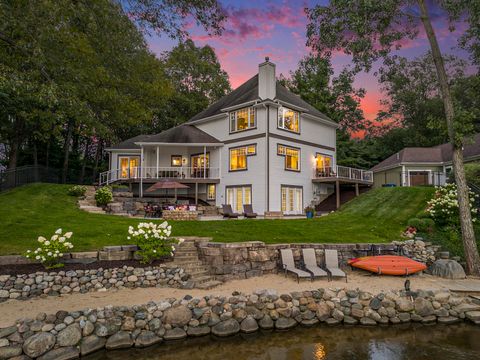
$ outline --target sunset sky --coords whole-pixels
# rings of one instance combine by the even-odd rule
[[[257,66],[267,55],[277,65],[277,76],[281,73],[288,75],[289,71],[295,69],[299,60],[310,51],[306,46],[306,29],[307,19],[303,9],[326,1],[304,1],[300,0],[284,1],[221,0],[222,5],[226,9],[228,16],[222,36],[216,37],[210,37],[202,30],[194,26],[188,28],[197,46],[208,44],[214,48],[223,68],[229,75],[232,87],[236,88],[257,72]],[[461,33],[462,29],[458,29],[453,33],[449,31],[446,18],[442,11],[429,4],[433,23],[443,53],[452,53],[463,58],[468,59],[468,54],[464,51],[457,48],[457,39]],[[362,104],[365,115],[368,119],[374,119],[380,107],[379,101],[382,96],[377,80],[373,73],[380,64],[376,64],[372,72],[359,74],[356,80],[356,86],[365,88],[367,92]],[[421,30],[418,38],[405,44],[398,54],[409,58],[413,58],[422,54],[429,48],[424,32]],[[151,50],[156,53],[161,53],[170,49],[176,43],[166,37],[150,36],[148,40]],[[333,64],[336,72],[350,63],[350,58],[342,53],[333,57]]]

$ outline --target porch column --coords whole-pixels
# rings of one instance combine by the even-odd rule
[[[340,205],[340,184],[339,180],[336,180],[336,209],[339,209]]]
[[[174,189],[175,203],[177,203],[177,188]]]
[[[204,151],[204,160],[203,158],[204,164],[204,172],[203,176],[205,180],[206,177],[206,159],[207,161],[206,156],[206,146],[203,147]]]
[[[224,150],[220,147],[218,151],[219,156],[218,171],[218,177],[221,178],[222,166],[222,150]]]
[[[157,146],[156,149],[156,178],[159,178],[159,146]]]
[[[195,182],[195,205],[198,205],[198,182]]]
[[[356,196],[359,196],[359,185],[357,181],[355,184],[355,192]]]
[[[143,172],[144,154],[144,150],[143,146],[141,146],[141,150],[140,167],[140,188],[139,190],[140,198],[143,198]]]

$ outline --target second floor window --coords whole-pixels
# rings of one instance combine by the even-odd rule
[[[285,157],[285,170],[300,171],[300,149],[286,146],[284,145],[279,144],[277,148],[277,154]]]
[[[283,107],[278,108],[278,127],[285,130],[293,132],[298,133],[300,132],[299,117],[299,112]]]
[[[256,145],[249,145],[246,146],[235,148],[230,149],[230,168],[229,166],[230,171],[247,170],[247,156],[254,155],[256,154]]]
[[[245,108],[230,112],[230,132],[237,132],[247,130],[256,127],[255,111],[255,107],[249,107]]]

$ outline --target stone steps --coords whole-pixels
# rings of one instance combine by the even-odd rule
[[[80,209],[87,212],[92,213],[102,214],[106,214],[106,212],[102,209],[104,208],[98,207],[96,206],[95,195],[95,187],[93,186],[87,186],[87,190],[83,199],[78,200],[78,204]]]

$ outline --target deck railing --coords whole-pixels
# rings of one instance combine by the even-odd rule
[[[341,180],[342,179],[355,181],[355,180],[364,182],[373,183],[373,172],[371,171],[342,166],[338,166],[318,168],[314,169],[314,178],[321,179],[333,178]]]
[[[182,180],[183,179],[219,179],[219,168],[205,167],[144,167],[133,167],[124,170],[118,169],[107,171],[100,174],[99,183],[101,185],[107,185],[114,182],[124,180],[157,179],[161,179],[165,178]]]

